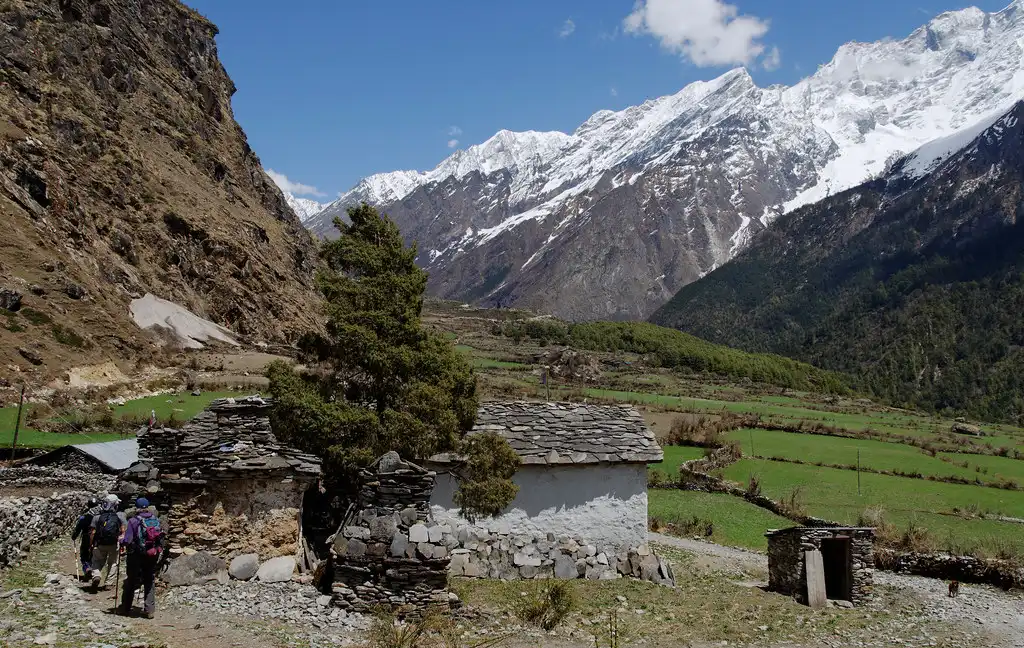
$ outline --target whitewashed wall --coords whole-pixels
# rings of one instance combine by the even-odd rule
[[[647,541],[647,499],[646,466],[642,464],[593,464],[573,466],[522,466],[513,479],[520,488],[518,495],[501,517],[490,520],[478,520],[476,525],[498,533],[536,534],[550,533],[582,538],[595,545],[625,548],[639,546]],[[453,498],[458,482],[442,466],[427,466],[438,473],[431,501],[433,517],[440,523],[461,526],[469,523],[459,516]]]

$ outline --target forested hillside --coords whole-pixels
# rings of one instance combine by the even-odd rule
[[[651,318],[659,324],[676,327],[707,339],[753,351],[775,352],[856,376],[859,386],[893,402],[993,419],[1024,420],[1024,229],[1021,189],[1024,178],[1023,104],[981,132],[977,139],[947,157],[927,174],[918,173],[922,155],[906,157],[883,177],[785,216],[746,252],[698,282],[683,289]]]

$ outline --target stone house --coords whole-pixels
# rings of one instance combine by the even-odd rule
[[[143,429],[138,433],[139,461],[122,474],[122,482],[132,483],[168,513],[171,547],[206,550],[224,557],[253,552],[264,558],[299,553],[303,543],[300,528],[301,512],[304,496],[309,489],[318,487],[321,460],[279,443],[272,433],[269,418],[271,400],[254,396],[240,399],[219,399],[179,429],[163,428]]]
[[[827,600],[845,601],[855,605],[865,600],[870,594],[873,579],[874,563],[874,529],[853,527],[792,527],[786,529],[769,531],[765,534],[768,540],[769,580],[769,590],[791,595],[804,604],[808,603],[807,564],[807,552],[820,552]]]
[[[589,543],[614,551],[640,547],[647,542],[647,463],[663,461],[663,453],[653,434],[637,411],[629,406],[534,402],[483,402],[480,406],[474,431],[494,431],[506,438],[523,462],[513,480],[520,487],[516,498],[500,517],[482,522],[493,533],[582,537]],[[430,500],[434,519],[456,528],[469,524],[459,514],[453,499],[458,483],[451,471],[458,458],[443,454],[432,457],[423,466],[437,473],[436,485]]]

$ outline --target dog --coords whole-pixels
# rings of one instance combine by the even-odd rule
[[[952,580],[948,586],[948,596],[951,598],[955,598],[958,596],[960,584],[958,580]]]

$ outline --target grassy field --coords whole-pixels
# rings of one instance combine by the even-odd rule
[[[226,397],[243,397],[248,392],[206,392],[198,396],[192,396],[188,391],[175,394],[167,394],[143,398],[126,402],[125,405],[113,407],[115,416],[148,419],[151,411],[155,411],[157,419],[165,421],[173,417],[180,421],[189,420],[204,409],[215,399]],[[18,438],[18,446],[43,448],[58,447],[63,445],[117,440],[124,437],[117,433],[64,434],[40,431],[27,426],[25,419],[31,403],[22,414],[22,422]],[[9,448],[13,440],[13,434],[17,413],[17,407],[0,408],[0,448],[5,447]]]
[[[937,482],[867,473],[861,473],[861,491],[858,495],[857,474],[853,471],[790,464],[761,460],[743,459],[722,471],[725,478],[745,484],[753,474],[759,478],[764,494],[777,500],[785,499],[799,486],[801,500],[809,514],[855,525],[866,508],[881,507],[887,520],[902,530],[912,524],[927,528],[942,547],[963,551],[974,548],[992,552],[1006,547],[1024,556],[1024,525],[992,520],[964,519],[954,514],[954,508],[1024,518],[1024,492]]]
[[[1024,482],[1024,462],[1006,458],[947,453],[942,453],[950,462],[929,455],[915,447],[904,444],[757,429],[759,430],[737,430],[728,434],[727,438],[740,444],[745,454],[768,458],[777,457],[798,459],[805,462],[855,466],[860,452],[860,463],[864,468],[938,476],[952,476],[971,480],[980,479],[985,482],[996,482],[999,478]],[[967,469],[952,462],[969,462]],[[982,466],[987,472],[979,472],[974,466]]]
[[[683,463],[704,456],[704,449],[697,447],[671,446],[663,446],[664,458],[663,463],[657,464],[651,464],[651,468],[674,478],[678,474],[679,466]]]
[[[714,530],[710,540],[727,545],[762,550],[768,548],[764,534],[767,529],[792,526],[790,521],[738,498],[728,495],[664,489],[653,489],[648,492],[648,509],[650,517],[666,523],[681,524],[694,517],[712,521]]]

